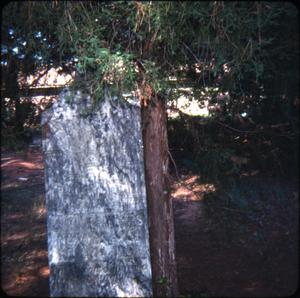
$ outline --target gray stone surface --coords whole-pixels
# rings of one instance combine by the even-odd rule
[[[78,92],[69,103],[70,94],[66,89],[60,96],[59,100],[42,115],[43,133],[43,148],[44,156],[49,260],[50,270],[50,296],[101,296],[108,297],[127,296],[152,296],[150,256],[146,199],[140,114],[140,107],[133,102],[129,103],[112,100],[108,98],[92,108],[89,96],[85,96]]]

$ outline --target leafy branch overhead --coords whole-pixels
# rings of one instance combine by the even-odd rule
[[[105,84],[109,84],[113,92],[123,93],[141,88],[146,81],[155,93],[162,93],[174,87],[174,82],[170,84],[170,77],[176,77],[178,82],[189,80],[197,87],[217,85],[224,91],[230,92],[233,96],[247,93],[244,80],[259,89],[263,81],[273,76],[279,68],[273,58],[284,59],[285,51],[290,51],[289,55],[296,56],[297,51],[290,38],[281,33],[290,25],[282,22],[297,14],[296,8],[290,3],[260,2],[233,2],[213,1],[209,2],[163,1],[114,1],[108,2],[74,1],[54,2],[37,2],[11,3],[4,8],[17,16],[13,20],[4,18],[3,32],[8,27],[12,27],[28,40],[29,49],[37,47],[47,64],[49,53],[49,48],[38,46],[31,33],[41,31],[52,44],[50,56],[64,58],[71,57],[75,58],[77,71],[85,77],[92,93],[99,98]]]

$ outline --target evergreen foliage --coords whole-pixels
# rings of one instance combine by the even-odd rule
[[[167,100],[179,94],[178,87],[186,85],[193,88],[193,94],[199,101],[208,96],[211,105],[221,106],[215,114],[220,117],[233,118],[239,113],[246,112],[257,122],[271,121],[275,111],[280,111],[277,122],[293,118],[293,127],[297,124],[297,112],[293,105],[298,95],[298,10],[293,4],[286,2],[272,2],[174,1],[112,1],[104,2],[82,1],[30,2],[12,2],[4,7],[2,15],[2,77],[8,77],[12,69],[9,65],[14,62],[16,72],[31,73],[40,65],[75,65],[81,81],[83,76],[89,90],[96,100],[100,98],[105,85],[109,85],[111,92],[121,94],[139,90],[143,94],[149,86],[154,94],[159,94]],[[1,88],[6,88],[4,79]],[[228,94],[225,98],[217,95]]]

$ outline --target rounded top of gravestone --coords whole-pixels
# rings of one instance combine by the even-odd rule
[[[130,108],[140,108],[140,104],[138,98],[133,95],[128,96],[128,94],[122,97],[122,101],[118,96],[112,96],[107,88],[104,92],[103,100],[95,101],[89,93],[85,92],[80,91],[82,90],[70,90],[69,88],[65,88],[60,94],[57,100],[53,104],[50,108],[42,113],[42,117],[41,124],[44,125],[52,118],[60,119],[64,118],[66,120],[70,119],[76,115],[79,115],[83,117],[87,117],[96,113],[97,113],[100,103],[104,104],[108,108],[104,110],[110,110],[111,107],[114,107],[114,111],[119,105],[126,105]]]

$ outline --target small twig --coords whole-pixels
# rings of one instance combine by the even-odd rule
[[[240,133],[258,133],[261,132],[256,130],[252,131],[244,131],[234,128],[219,121],[215,120],[214,121],[220,125],[232,130]]]
[[[176,175],[179,182],[180,180],[180,179],[177,168],[176,164],[169,150],[168,149],[168,153],[173,164],[175,169]]]
[[[196,60],[198,63],[202,63],[201,62],[198,58],[187,45],[183,42],[181,43],[186,47]]]
[[[261,130],[245,131],[240,130],[232,127],[221,122],[216,120],[213,120],[220,125],[225,127],[233,131],[240,133],[261,134],[265,134],[270,135],[276,137],[285,137],[290,139],[293,136],[299,134],[299,132],[296,132],[288,134],[278,134],[266,131]]]
[[[112,44],[117,34],[117,30],[116,32],[114,21],[112,24],[113,30],[113,35],[109,45],[110,50],[112,45]]]

